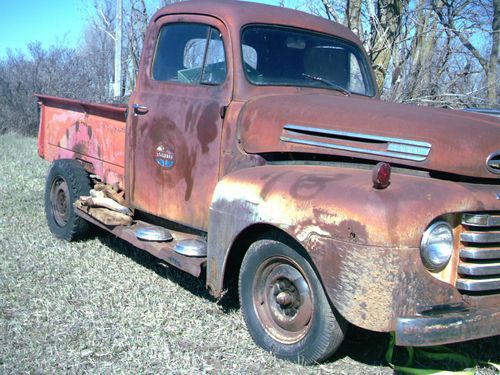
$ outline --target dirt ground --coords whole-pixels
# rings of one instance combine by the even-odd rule
[[[393,374],[384,358],[389,336],[351,327],[344,343],[333,359],[322,365],[304,367],[279,360],[255,346],[247,332],[237,302],[229,297],[216,302],[205,290],[204,281],[162,264],[153,257],[98,230],[92,238],[82,242],[68,243],[55,238],[48,232],[43,209],[43,192],[48,163],[37,157],[36,140],[12,135],[2,135],[0,142],[0,374],[32,373],[152,373],[275,374]],[[478,359],[500,361],[500,336],[451,346],[457,351]],[[482,367],[476,373],[494,375],[493,369]]]

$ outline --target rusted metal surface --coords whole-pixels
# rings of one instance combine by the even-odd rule
[[[150,224],[139,221],[135,221],[132,226],[108,226],[95,219],[77,207],[76,213],[84,219],[124,240],[129,243],[138,248],[146,251],[156,257],[198,278],[204,269],[206,262],[206,258],[202,257],[189,257],[178,254],[174,249],[176,244],[184,240],[193,239],[197,239],[197,236],[191,235],[185,233],[171,231],[175,240],[170,242],[160,242],[142,241],[136,237],[135,230],[142,226],[147,226]]]
[[[377,331],[393,331],[398,317],[416,314],[419,305],[428,306],[459,302],[463,299],[453,286],[439,281],[432,277],[423,266],[417,248],[403,249],[356,245],[315,235],[311,237],[307,245],[311,250],[311,255],[322,278],[326,290],[337,310],[350,322],[361,327]]]
[[[38,95],[41,105],[40,129],[39,134],[39,152],[46,160],[51,161],[59,159],[78,159],[89,162],[85,164],[91,172],[96,174],[105,182],[111,184],[119,184],[122,189],[124,185],[125,145],[125,107],[117,106],[94,104],[61,98]]]
[[[353,96],[349,97],[323,94],[302,94],[300,95],[279,95],[259,97],[247,103],[240,116],[240,128],[242,148],[248,153],[255,154],[270,152],[309,153],[328,155],[348,156],[412,166],[424,169],[475,177],[500,179],[500,175],[495,175],[487,169],[486,160],[489,154],[500,150],[500,119],[484,116],[474,116],[464,112],[385,102]],[[414,155],[424,160],[418,161],[408,160],[417,147],[392,143],[392,147],[404,148],[404,152],[386,151],[390,141],[378,141],[362,138],[368,136],[383,137],[430,144],[428,155]],[[322,131],[349,132],[351,136],[342,136],[307,132],[301,133],[284,130],[285,124],[292,124]],[[426,147],[422,147],[415,151],[425,154]],[[321,144],[316,146],[304,144],[298,142]],[[296,141],[282,141],[285,137]],[[359,151],[347,151],[348,147]],[[355,140],[353,133],[360,137]],[[260,136],[265,131],[266,137]],[[329,145],[337,148],[324,147]]]
[[[160,28],[168,22],[183,22],[187,19],[183,16],[165,16],[150,25],[149,33],[146,39],[141,63],[142,69],[139,75],[138,84],[130,102],[146,106],[151,109],[147,114],[129,117],[130,121],[127,132],[127,189],[129,202],[132,207],[200,229],[206,230],[208,226],[208,209],[211,199],[211,194],[218,180],[220,147],[222,128],[221,108],[229,104],[232,93],[232,70],[231,59],[227,59],[227,78],[221,86],[191,85],[153,80],[151,76],[151,67],[154,48]],[[188,21],[211,25],[221,31],[226,50],[226,56],[232,56],[229,35],[223,24],[215,18],[200,16],[190,16]],[[155,162],[155,153],[160,149],[167,153],[174,165],[169,168],[163,168]]]
[[[93,103],[77,100],[46,95],[36,94],[35,96],[43,103],[47,105],[70,110],[79,110],[86,113],[117,120],[118,121],[125,121],[125,116],[126,106],[121,104],[99,103]]]
[[[456,310],[451,308],[423,315],[399,319],[396,328],[396,344],[404,346],[425,346],[438,345],[492,336],[499,333],[498,328],[500,325],[500,311],[497,307],[491,308],[467,309],[465,308]]]
[[[238,116],[240,115],[244,102],[236,101],[232,101],[226,112],[221,143],[219,176],[224,176],[232,172],[240,169],[251,168],[257,166],[261,166],[266,164],[266,160],[261,156],[256,154],[249,154],[243,151],[239,142]]]
[[[456,290],[451,279],[447,284],[429,273],[423,265],[419,253],[420,238],[425,229],[435,218],[445,214],[480,211],[488,207],[498,207],[496,186],[451,182],[393,172],[391,186],[384,190],[372,189],[371,171],[320,166],[263,166],[231,173],[218,184],[211,208],[207,283],[215,295],[222,291],[227,253],[237,235],[250,225],[266,223],[284,231],[294,238],[308,251],[332,302],[340,313],[352,323],[365,328],[380,331],[395,330],[397,317],[416,315],[418,307],[470,301]],[[447,271],[451,275],[456,275],[456,262],[451,262]]]

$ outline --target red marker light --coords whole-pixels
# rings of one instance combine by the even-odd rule
[[[385,162],[380,162],[374,167],[372,175],[373,187],[376,189],[383,189],[387,188],[390,184],[391,168],[389,164]]]

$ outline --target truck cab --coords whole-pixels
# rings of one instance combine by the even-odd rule
[[[331,356],[342,341],[349,324],[380,332],[396,331],[396,344],[418,346],[455,342],[500,334],[500,123],[497,118],[451,110],[424,108],[380,101],[373,74],[360,41],[349,29],[330,21],[288,9],[242,2],[209,0],[184,2],[165,7],[153,16],[146,34],[137,84],[127,108],[38,95],[41,107],[39,154],[52,163],[46,186],[46,210],[49,226],[55,235],[69,240],[78,238],[93,223],[194,276],[206,275],[206,285],[215,297],[221,297],[227,289],[237,289],[246,324],[256,343],[281,358],[312,364]],[[112,205],[96,207],[95,200],[83,199],[99,186],[112,186],[129,218],[123,225],[101,216]]]

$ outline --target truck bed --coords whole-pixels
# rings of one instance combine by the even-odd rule
[[[49,161],[60,159],[78,159],[84,162],[85,168],[90,172],[95,174],[105,182],[110,184],[117,183],[123,188],[124,182],[125,146],[126,106],[122,105],[89,103],[81,101],[42,95],[36,95],[40,108],[40,118],[38,144],[38,152],[41,157]]]

